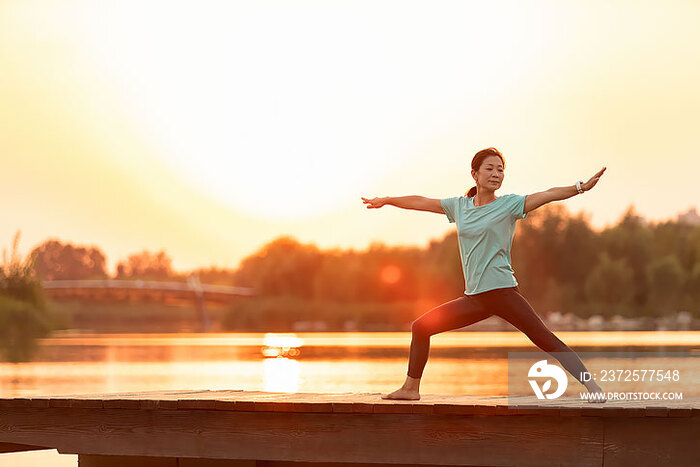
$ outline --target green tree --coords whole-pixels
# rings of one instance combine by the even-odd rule
[[[695,314],[700,314],[700,261],[696,262],[689,275],[685,285],[684,304],[688,309],[688,310]]]
[[[322,266],[323,254],[314,246],[301,244],[291,237],[283,236],[264,246],[261,250],[246,258],[242,262],[236,277],[243,285],[256,288],[258,292],[263,295],[294,296],[308,298],[313,298],[315,276]]]
[[[694,226],[683,222],[667,221],[654,225],[652,229],[653,235],[653,240],[652,244],[653,252],[653,257],[658,258],[670,255],[676,256],[684,270],[690,272],[695,262],[700,261],[700,226]]]
[[[172,268],[172,261],[165,251],[154,253],[145,250],[136,254],[130,255],[126,261],[120,261],[116,268],[117,272],[116,279],[130,279],[163,280],[173,278],[175,275]]]
[[[424,255],[420,295],[424,298],[445,301],[458,297],[464,293],[465,286],[459,249],[457,233],[453,231],[438,241],[431,241]]]
[[[29,253],[33,260],[35,273],[43,280],[86,279],[107,279],[105,255],[96,247],[80,247],[62,243],[57,240],[47,240]]]
[[[520,287],[537,310],[542,311],[571,309],[573,303],[578,303],[585,297],[581,285],[595,265],[596,254],[600,247],[597,234],[590,228],[586,215],[582,213],[572,217],[563,204],[550,204],[530,213],[527,219],[518,223],[511,253],[513,267]]]
[[[512,263],[515,274],[521,288],[536,309],[541,309],[544,305],[544,298],[547,293],[549,278],[556,278],[558,269],[557,256],[561,255],[562,246],[561,242],[566,226],[566,211],[564,206],[560,204],[548,204],[528,214],[528,219],[518,222],[511,252]]]
[[[685,273],[677,257],[673,255],[668,255],[653,261],[647,266],[646,271],[650,287],[650,298],[649,303],[652,313],[656,314],[665,315],[670,314],[676,311],[680,301],[680,292],[683,291],[685,283]]]
[[[693,267],[698,263],[700,263],[700,226],[694,226],[694,229],[689,233],[688,238],[688,248],[689,252],[688,254],[692,259],[692,261],[688,263]]]
[[[321,265],[314,278],[313,290],[313,294],[315,298],[321,301],[335,301],[345,303],[361,301],[362,292],[359,288],[359,277],[362,270],[362,259],[361,255],[353,251],[343,253],[336,250],[333,250],[325,254]]]
[[[636,214],[634,208],[630,206],[616,226],[601,232],[601,244],[603,251],[607,252],[612,259],[624,259],[632,270],[634,279],[632,287],[634,291],[633,302],[640,310],[648,303],[649,279],[645,271],[648,264],[652,261],[654,237],[652,231],[644,219]]]
[[[584,288],[591,312],[604,315],[609,317],[618,314],[625,316],[632,314],[631,306],[634,294],[634,275],[632,270],[625,259],[612,260],[607,253],[603,252],[599,256],[598,263],[587,278]]]

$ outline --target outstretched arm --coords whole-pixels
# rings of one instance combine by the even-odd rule
[[[578,194],[575,184],[570,186],[560,187],[555,187],[548,190],[527,195],[525,200],[524,209],[524,213],[527,213],[538,208],[543,205],[553,201],[562,200],[566,199]],[[605,171],[607,167],[604,167],[586,182],[581,185],[583,190],[587,191],[593,188]]]
[[[367,209],[375,209],[380,208],[385,205],[392,205],[400,208],[439,213],[444,213],[440,203],[440,199],[435,199],[412,195],[413,196],[375,198],[371,199],[362,197],[363,203],[368,204]]]

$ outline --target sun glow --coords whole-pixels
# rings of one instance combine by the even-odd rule
[[[522,72],[532,66],[544,40],[535,30],[524,31],[516,2],[507,15],[499,8],[476,4],[450,5],[451,15],[442,15],[438,6],[394,10],[396,5],[378,5],[384,15],[400,14],[391,37],[380,17],[370,19],[357,7],[331,8],[322,3],[279,3],[272,9],[222,2],[213,9],[211,3],[174,4],[133,2],[89,3],[61,10],[91,64],[115,93],[126,117],[156,156],[198,189],[235,209],[264,218],[298,218],[329,213],[343,204],[357,203],[359,193],[376,190],[376,182],[413,158],[423,157],[445,129],[439,119],[459,125],[454,114],[456,107],[487,102],[490,96],[521,81],[509,68]],[[498,18],[499,34],[491,34],[490,20]],[[440,75],[440,87],[425,86]],[[428,34],[414,30],[418,24],[432,31]],[[463,9],[463,15],[454,15],[452,8]],[[512,47],[513,40],[521,41],[518,50]],[[487,47],[481,42],[488,35]]]
[[[394,284],[398,282],[401,278],[402,274],[400,268],[394,265],[387,265],[382,268],[380,275],[382,281],[387,284]]]

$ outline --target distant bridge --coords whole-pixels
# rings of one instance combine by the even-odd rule
[[[42,281],[42,285],[47,296],[58,300],[67,299],[78,299],[96,302],[158,302],[170,305],[180,305],[188,303],[194,303],[204,331],[210,329],[210,324],[206,310],[207,304],[225,305],[240,297],[255,296],[254,288],[243,287],[201,284],[196,276],[189,276],[187,282],[148,281],[140,280],[64,280]]]
[[[191,276],[186,282],[147,281],[141,280],[63,280],[43,281],[42,285],[47,294],[53,298],[59,299],[66,298],[80,298],[98,301],[110,301],[110,299],[120,301],[154,301],[168,303],[174,303],[195,298],[200,295],[207,303],[211,302],[225,304],[238,297],[255,295],[253,288],[203,284]]]

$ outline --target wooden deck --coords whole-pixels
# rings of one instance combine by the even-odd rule
[[[589,466],[700,465],[700,399],[690,399],[665,405],[611,401],[599,405],[571,399],[557,401],[556,407],[532,397],[511,398],[497,397],[444,396],[424,394],[419,401],[386,401],[377,393],[278,393],[230,390],[226,391],[174,391],[0,399],[0,453],[47,448],[78,455],[80,467],[132,466],[308,467],[351,466],[546,465]]]

